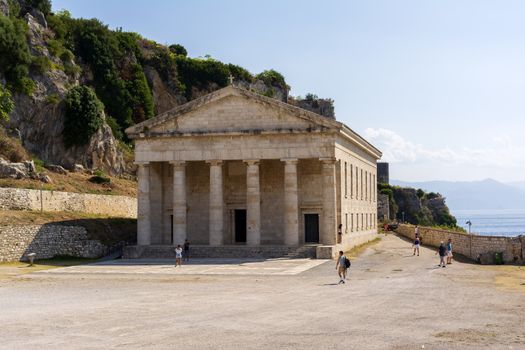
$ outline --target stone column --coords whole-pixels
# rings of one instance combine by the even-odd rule
[[[247,185],[246,196],[247,218],[247,245],[254,246],[260,245],[261,234],[260,231],[260,190],[259,167],[259,162],[256,160],[246,160],[247,166]]]
[[[322,163],[323,193],[323,215],[321,235],[321,244],[333,245],[337,243],[336,235],[337,237],[336,218],[336,204],[335,171],[335,159],[331,158],[321,158]]]
[[[210,175],[209,220],[209,244],[213,246],[218,246],[223,244],[223,233],[224,223],[223,225],[224,213],[223,186],[222,161],[210,161]]]
[[[186,163],[183,161],[174,161],[170,163],[173,165],[173,245],[183,244],[187,234],[187,220],[186,183]]]
[[[150,206],[150,168],[149,163],[137,163],[138,167],[137,178],[138,176],[138,193],[137,197],[138,201],[137,226],[137,245],[151,245],[151,229]]]
[[[299,243],[299,232],[298,219],[299,215],[298,200],[298,186],[297,167],[298,159],[282,159],[285,163],[284,170],[284,244],[290,246],[297,246]]]

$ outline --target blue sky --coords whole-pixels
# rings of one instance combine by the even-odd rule
[[[53,0],[53,10],[68,9],[74,17],[99,18],[112,28],[121,27],[162,43],[179,43],[185,46],[192,57],[209,55],[225,62],[238,64],[255,73],[272,68],[282,73],[292,88],[292,95],[303,95],[309,92],[334,99],[337,117],[384,151],[384,160],[391,162],[391,177],[408,181],[443,180],[477,180],[490,177],[502,181],[520,181],[525,180],[525,10],[525,1],[442,0],[280,1],[275,0],[257,1],[225,0],[221,1]]]

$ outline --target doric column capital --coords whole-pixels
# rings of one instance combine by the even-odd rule
[[[244,160],[242,161],[248,164],[246,165],[258,165],[260,161],[261,160],[255,159],[246,159],[248,160]]]
[[[205,162],[209,164],[211,164],[209,165],[219,166],[223,164],[223,160],[209,160]]]
[[[283,159],[279,159],[286,164],[291,164],[295,165],[299,163],[297,162],[300,161],[296,158],[281,158]]]
[[[324,164],[335,164],[336,162],[337,161],[335,157],[322,157],[324,158],[319,158],[320,161]]]

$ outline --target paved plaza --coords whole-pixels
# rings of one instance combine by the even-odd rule
[[[0,348],[79,349],[306,349],[434,349],[525,349],[525,268],[515,266],[483,266],[457,262],[444,269],[436,267],[438,261],[431,250],[423,248],[421,257],[413,257],[409,242],[390,234],[352,260],[349,279],[345,285],[338,285],[334,262],[313,260],[272,260],[250,261],[228,260],[195,260],[190,265],[174,268],[170,261],[118,261],[44,271],[0,281]]]
[[[102,274],[115,274],[119,275],[132,274],[165,275],[171,276],[190,275],[296,275],[320,265],[330,260],[300,259],[192,259],[188,262],[183,262],[183,266],[175,267],[175,260],[140,260],[116,260],[85,265],[68,267],[59,269],[46,270],[38,273],[45,274],[59,275],[66,274],[79,274],[83,275]]]

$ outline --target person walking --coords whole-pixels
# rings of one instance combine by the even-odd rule
[[[452,252],[452,243],[451,238],[449,238],[446,246],[446,250],[447,264],[451,264],[452,262],[453,255]]]
[[[182,257],[183,249],[180,244],[179,244],[175,250],[176,258],[176,262],[175,267],[183,265],[182,264]]]
[[[446,267],[445,258],[446,253],[446,249],[445,245],[443,241],[441,241],[437,253],[436,251],[436,255],[439,254],[440,258],[440,262],[438,266],[439,267],[445,268]]]
[[[340,224],[338,226],[337,235],[338,243],[342,243],[342,226],[344,225]]]
[[[185,261],[189,261],[190,257],[190,243],[188,239],[185,239],[184,246],[184,252],[183,256]]]
[[[335,267],[338,272],[340,279],[339,284],[345,284],[347,269],[347,259],[343,251],[339,251],[339,256],[336,263],[336,267]]]
[[[413,255],[416,255],[416,251],[417,252],[417,256],[421,255],[420,254],[420,240],[419,236],[416,236],[416,237],[413,244]]]
[[[419,229],[418,225],[416,225],[414,231],[415,234],[415,238],[418,238],[419,236]]]

